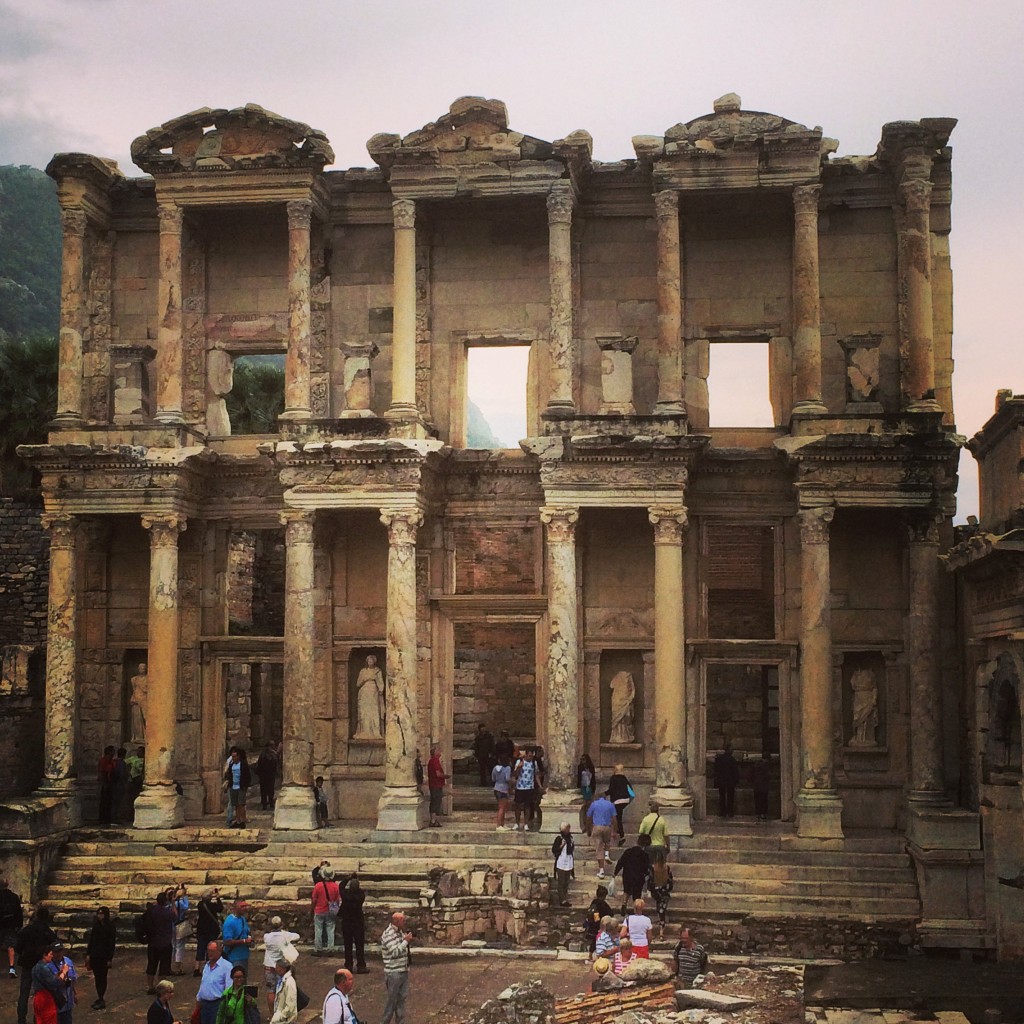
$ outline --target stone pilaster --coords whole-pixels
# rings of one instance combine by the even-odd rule
[[[792,261],[792,312],[794,367],[795,373],[794,414],[813,415],[827,412],[822,400],[822,380],[818,227],[818,203],[821,185],[805,185],[794,188],[794,227]]]
[[[946,803],[942,761],[941,697],[939,683],[938,589],[940,576],[938,523],[932,519],[921,519],[908,526],[909,610],[905,643],[910,670],[911,696],[910,736],[911,742],[910,800],[912,804],[936,806]]]
[[[550,295],[549,350],[550,361],[547,412],[556,415],[570,415],[574,412],[573,389],[573,377],[575,357],[573,349],[573,288],[571,235],[572,231],[573,195],[570,187],[566,184],[554,186],[547,196],[549,235],[549,281]]]
[[[310,798],[313,762],[313,747],[315,600],[315,521],[313,511],[288,509],[280,515],[285,529],[285,606],[282,788],[275,805],[274,827],[280,829],[311,830],[316,827],[315,811]]]
[[[574,507],[544,506],[540,510],[540,517],[546,528],[546,569],[549,627],[549,642],[547,655],[546,736],[545,750],[548,775],[548,790],[544,797],[544,830],[556,832],[563,817],[573,822],[572,812],[580,800],[576,792],[575,773],[579,741],[579,662],[577,584],[575,533],[580,511]]]
[[[416,400],[416,230],[415,225],[416,209],[414,200],[398,199],[393,202],[394,242],[393,325],[392,342],[392,402],[386,414],[389,419],[406,420],[419,418]]]
[[[899,217],[898,242],[900,290],[904,300],[903,318],[904,334],[903,338],[905,383],[904,390],[910,411],[938,412],[941,408],[935,398],[934,329],[932,292],[930,209],[932,186],[930,181],[922,178],[910,178],[899,187],[899,194],[903,209]]]
[[[182,394],[183,378],[182,242],[183,209],[173,202],[163,202],[158,205],[159,237],[158,324],[156,408],[155,420],[162,423],[175,424],[183,422]]]
[[[382,511],[381,520],[388,529],[389,544],[386,630],[387,652],[385,702],[385,787],[378,804],[378,829],[408,831],[423,828],[427,820],[423,798],[415,782],[415,756],[419,744],[418,733],[419,712],[418,703],[416,573],[416,534],[423,521],[423,515],[416,509]],[[424,764],[429,755],[422,750]]]
[[[75,725],[78,719],[76,688],[77,643],[76,636],[77,610],[77,590],[76,579],[78,523],[72,516],[47,514],[43,518],[43,526],[50,533],[46,668],[46,705],[44,751],[44,775],[38,788],[39,795],[60,799],[66,806],[59,818],[62,824],[78,824],[78,806],[73,800]]]
[[[312,204],[309,200],[297,200],[286,203],[288,226],[288,291],[289,311],[288,344],[285,366],[285,408],[282,416],[287,419],[308,419],[311,415],[311,257],[310,244]]]
[[[144,788],[135,802],[135,828],[172,828],[182,825],[184,818],[182,802],[175,789],[175,744],[177,721],[180,616],[178,535],[187,527],[185,517],[175,513],[142,515],[142,527],[150,532],[150,568],[148,622],[148,678],[145,731],[146,758]]]
[[[842,804],[834,785],[833,769],[834,763],[832,709],[832,670],[831,601],[829,547],[829,527],[835,512],[829,507],[802,509],[799,514],[801,545],[801,593],[800,662],[802,727],[800,756],[801,788],[796,798],[798,835],[807,838],[842,838],[841,814]]]
[[[62,207],[63,255],[62,259],[57,414],[54,422],[59,426],[73,426],[81,423],[83,415],[83,335],[85,319],[85,253],[87,218],[82,207]]]
[[[684,411],[683,393],[682,344],[683,293],[679,211],[679,192],[665,189],[655,194],[655,209],[657,228],[658,344],[658,395],[654,413],[677,415]]]
[[[685,626],[683,548],[688,512],[682,505],[650,508],[649,517],[654,527],[655,557],[655,592],[654,596],[655,632],[654,700],[656,769],[654,796],[658,799],[660,813],[668,821],[671,835],[693,835],[691,822],[693,798],[688,786],[687,717],[687,700],[685,666]]]

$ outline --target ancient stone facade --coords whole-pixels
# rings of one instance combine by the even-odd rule
[[[476,715],[546,749],[550,827],[576,806],[575,761],[589,751],[603,780],[621,762],[641,795],[655,794],[676,835],[687,835],[715,810],[708,765],[727,742],[741,761],[741,791],[761,754],[771,754],[772,814],[793,822],[800,840],[830,841],[859,826],[903,830],[927,864],[976,851],[977,815],[958,809],[952,581],[937,558],[951,544],[958,449],[951,401],[950,118],[890,123],[873,156],[834,158],[835,140],[778,116],[745,110],[730,94],[712,112],[634,141],[634,157],[599,164],[585,130],[550,143],[510,129],[502,102],[464,96],[436,121],[408,135],[376,134],[367,144],[375,168],[326,171],[334,156],[323,133],[255,107],[191,112],[136,139],[131,154],[148,177],[128,180],[106,159],[62,153],[51,164],[65,219],[59,415],[48,444],[22,450],[41,474],[52,545],[47,702],[68,709],[68,722],[47,729],[43,794],[66,801],[70,821],[95,807],[94,764],[104,744],[127,738],[130,676],[147,662],[146,784],[135,810],[137,827],[165,827],[220,805],[223,752],[256,712],[238,713],[238,680],[279,673],[283,683],[264,687],[261,740],[278,726],[284,743],[284,787],[275,813],[278,827],[313,828],[308,781],[323,773],[346,815],[376,818],[381,829],[418,829],[426,820],[412,765],[436,742],[450,764]],[[528,349],[527,434],[516,450],[467,450],[467,359],[475,347]],[[725,345],[759,345],[767,364],[772,426],[716,427],[709,420],[709,372]],[[225,400],[237,358],[284,357],[284,409],[274,435],[231,435]],[[383,728],[360,716],[361,671],[372,654],[383,669]],[[278,551],[284,589],[243,577],[258,554]],[[251,622],[282,623],[281,633],[261,635]],[[957,934],[985,929],[970,913]]]

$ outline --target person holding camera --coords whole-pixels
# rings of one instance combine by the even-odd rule
[[[171,897],[171,905],[175,912],[175,926],[173,946],[173,957],[172,974],[179,977],[185,975],[182,967],[186,943],[193,933],[192,923],[188,921],[187,916],[190,905],[186,885],[182,883],[175,888],[167,890]]]
[[[193,977],[201,977],[207,956],[207,948],[209,943],[217,941],[220,937],[221,925],[224,915],[224,907],[218,886],[204,891],[198,906],[196,926],[196,959]]]

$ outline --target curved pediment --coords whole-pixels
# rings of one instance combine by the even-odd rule
[[[167,122],[134,140],[131,149],[133,161],[143,170],[152,174],[198,171],[244,170],[285,167],[307,167],[320,170],[335,159],[327,135],[305,124],[287,119],[252,103],[232,110],[203,108]]]

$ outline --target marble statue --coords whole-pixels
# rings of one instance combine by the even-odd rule
[[[374,655],[367,655],[365,667],[361,669],[356,682],[357,691],[356,702],[357,718],[354,739],[381,739],[384,735],[385,710],[384,695],[384,678]]]
[[[853,747],[862,747],[877,746],[878,706],[878,691],[874,673],[871,669],[862,668],[855,671],[850,678],[850,686],[853,694],[852,707],[852,734],[848,744]]]
[[[632,674],[626,671],[620,671],[611,679],[609,686],[611,693],[611,713],[609,743],[633,743],[635,739],[634,718],[635,687]]]
[[[130,743],[145,745],[145,717],[148,686],[147,663],[139,663],[137,674],[131,677],[130,714]]]

